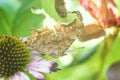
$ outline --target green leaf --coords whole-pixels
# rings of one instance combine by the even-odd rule
[[[12,35],[22,36],[26,36],[30,35],[30,29],[33,28],[38,28],[38,26],[41,27],[38,25],[42,25],[40,23],[42,22],[44,18],[45,18],[43,14],[36,14],[32,13],[31,8],[33,4],[34,6],[35,2],[36,1],[38,0],[26,0],[24,1],[23,1],[21,6],[16,14],[16,15],[13,22],[12,29]]]
[[[18,3],[13,0],[3,0],[1,1],[0,2],[0,35],[7,34],[11,34],[11,31],[10,26],[12,21],[15,14],[15,12],[18,7],[18,6],[15,5]],[[13,7],[13,5],[14,5],[14,6]],[[15,6],[17,7],[14,7]]]
[[[36,26],[36,29],[39,25],[41,20],[42,21],[44,19],[44,15],[40,14],[41,15],[36,15],[32,13],[28,10],[25,12],[26,13],[16,18],[14,21],[12,32],[14,32],[11,34],[19,36],[28,36],[30,34],[30,30],[31,28],[35,28]]]
[[[76,15],[74,15],[70,13],[68,13],[66,18],[61,18],[58,14],[55,9],[55,0],[40,0],[40,7],[44,9],[46,12],[47,13],[48,13],[50,17],[55,19],[56,21],[65,22],[69,22],[74,20]],[[48,6],[49,6],[49,7],[48,8]]]
[[[119,50],[120,44],[119,46],[120,42],[120,37],[118,35],[116,39],[113,43],[114,43],[112,47],[111,45],[111,47],[106,60],[106,64],[111,64],[115,62],[120,60],[120,56],[119,58],[120,54],[120,51]]]
[[[106,46],[108,47],[104,48],[104,54],[102,58],[104,57],[105,57],[104,61],[103,59],[100,59],[103,61],[101,62],[105,64],[102,64],[102,69],[100,73],[101,73],[100,78],[99,76],[100,80],[106,80],[106,74],[107,76],[106,72],[110,66],[114,63],[118,61],[120,61],[120,56],[119,58],[120,54],[118,53],[120,53],[119,49],[120,45],[118,44],[120,44],[120,40],[119,36],[117,36],[115,41],[112,41],[112,46]],[[107,48],[109,47],[109,51],[107,51]],[[109,41],[111,40],[107,41],[109,45]],[[106,56],[106,54],[107,54],[107,55]]]
[[[4,17],[4,13],[2,9],[0,9],[0,35],[5,34],[10,34],[10,30],[5,18]]]
[[[62,80],[60,79],[65,80],[98,80],[96,79],[97,75],[97,74],[99,70],[99,54],[97,54],[99,53],[95,54],[89,58],[90,59],[85,62],[86,63],[79,64],[75,66],[67,67],[64,69],[62,69],[56,73],[48,74],[45,75],[47,76],[46,80]]]

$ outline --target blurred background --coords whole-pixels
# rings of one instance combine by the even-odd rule
[[[71,44],[70,48],[64,53],[68,55],[55,59],[58,62],[60,71],[56,72],[53,72],[49,74],[45,74],[46,80],[107,80],[107,72],[111,65],[112,65],[116,62],[120,61],[120,40],[119,29],[116,25],[112,25],[117,31],[118,32],[114,31],[113,35],[110,35],[110,33],[106,31],[107,36],[97,38],[88,40],[83,42],[83,41],[76,39],[72,45]],[[31,32],[30,29],[35,28],[35,29],[39,29],[44,26],[48,26],[50,27],[54,26],[57,22],[61,22],[64,23],[72,21],[74,16],[70,15],[69,14],[67,18],[61,18],[58,14],[55,9],[55,0],[0,0],[0,36],[5,34],[18,36],[19,37],[26,37],[30,36]],[[89,11],[90,10],[86,10],[84,6],[80,2],[80,1],[84,1],[84,3],[87,3],[87,1],[93,1],[91,0],[64,0],[68,12],[75,11],[80,11],[81,14],[83,18],[83,22],[85,26],[94,22],[97,21],[96,18],[93,17]],[[116,5],[118,11],[115,15],[116,17],[120,15],[120,5],[119,0],[107,0],[110,1],[114,1]],[[94,3],[98,3],[96,2],[101,1],[103,0],[93,0]],[[107,13],[104,10],[103,11],[103,13]],[[108,27],[108,30],[112,30],[111,28],[109,29]],[[94,28],[94,27],[95,26],[91,27]],[[115,71],[112,72],[115,73]],[[103,15],[99,16],[100,17]],[[90,31],[89,29],[88,32]]]

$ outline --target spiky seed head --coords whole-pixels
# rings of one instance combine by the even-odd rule
[[[8,36],[5,35],[5,36],[0,37],[0,77],[9,77],[13,75],[19,71],[22,71],[27,65],[30,59],[30,55],[29,57],[30,51],[24,43],[17,38],[16,37]]]

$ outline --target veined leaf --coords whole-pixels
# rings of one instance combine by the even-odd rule
[[[45,18],[43,14],[37,14],[39,15],[32,13],[31,9],[34,4],[35,6],[36,1],[39,1],[37,0],[33,1],[35,0],[26,0],[22,2],[21,6],[18,10],[18,12],[17,12],[13,22],[12,29],[12,35],[23,36],[28,36],[30,34],[30,30],[31,28],[35,28],[39,26],[40,27],[39,25],[41,25],[40,22],[41,24],[41,20],[42,22],[44,18]]]
[[[18,3],[14,1],[16,0],[1,0],[0,3],[0,35],[7,34],[11,34],[11,27],[10,26],[12,21],[15,14],[15,12],[18,7],[19,6],[16,6],[17,4]],[[14,7],[15,5],[16,7]],[[14,6],[13,7],[13,5],[14,5]]]

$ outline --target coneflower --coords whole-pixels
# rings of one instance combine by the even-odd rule
[[[39,57],[40,56],[35,53],[38,53],[34,51],[30,51],[30,50],[22,41],[15,37],[9,36],[4,36],[0,37],[0,80],[32,80],[29,78],[30,74],[34,79],[38,78],[36,79],[43,80],[44,78],[44,76],[39,72],[50,72],[55,65],[56,67],[56,63],[55,62],[43,60],[43,59]]]

